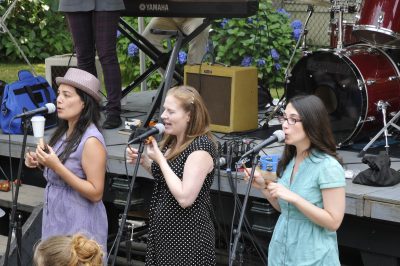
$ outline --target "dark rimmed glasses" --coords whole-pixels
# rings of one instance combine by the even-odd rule
[[[296,123],[297,122],[301,122],[302,120],[298,118],[288,117],[282,116],[278,116],[278,120],[282,125],[286,120],[289,125],[295,125]]]

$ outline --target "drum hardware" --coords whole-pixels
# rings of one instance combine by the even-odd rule
[[[358,79],[357,78],[357,82],[359,90],[362,90],[364,86],[364,82],[362,80]]]
[[[399,76],[392,76],[387,79],[390,81],[399,80],[400,78]]]
[[[304,4],[312,5],[327,6],[327,7],[331,6],[331,5],[330,1],[316,0],[298,0],[297,3]]]
[[[391,106],[390,105],[389,103],[382,100],[379,100],[376,104],[378,112],[379,111],[381,111],[385,113],[386,115],[386,112],[387,106]]]
[[[363,123],[366,123],[375,121],[377,119],[375,117],[371,116],[369,118],[368,116],[365,120],[361,120],[356,124],[359,125]]]
[[[370,86],[376,83],[376,80],[367,80],[366,83],[367,86]]]
[[[389,155],[389,146],[387,138],[388,136],[388,130],[387,130],[389,126],[393,126],[395,128],[400,131],[400,127],[399,126],[395,124],[400,115],[400,111],[399,110],[387,124],[386,121],[386,115],[387,107],[390,106],[387,102],[380,100],[377,104],[377,109],[378,109],[383,112],[382,113],[384,126],[371,140],[362,150],[359,154],[358,157],[363,157],[365,154],[368,148],[374,143],[376,139],[378,139],[381,134],[384,133],[385,139],[385,144],[386,154]]]
[[[339,7],[339,11],[338,28],[338,36],[337,45],[336,49],[338,50],[342,50],[343,48],[343,9]]]
[[[383,24],[384,16],[384,12],[381,14],[380,15],[377,21],[378,23],[377,27],[378,29],[381,28],[382,24]]]

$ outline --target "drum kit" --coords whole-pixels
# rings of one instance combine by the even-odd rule
[[[377,132],[384,126],[387,145],[387,127],[393,125],[394,121],[386,122],[386,113],[394,118],[400,109],[400,77],[399,64],[400,60],[396,58],[396,49],[400,49],[400,0],[359,0],[360,3],[333,0],[329,2],[320,0],[303,0],[302,2],[311,5],[329,6],[331,15],[330,28],[330,48],[313,51],[303,51],[302,58],[291,67],[289,62],[286,75],[285,101],[296,95],[303,94],[314,94],[321,98],[330,114],[332,126],[338,147],[350,145],[356,140],[368,137],[373,132]],[[343,21],[343,13],[354,14],[355,22]],[[303,28],[303,49],[308,46],[304,44],[307,31],[308,18]]]

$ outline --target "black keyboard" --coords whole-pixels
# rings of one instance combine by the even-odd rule
[[[147,17],[184,17],[219,18],[235,18],[248,17],[254,15],[258,10],[258,0],[124,0],[125,6],[126,9],[122,12],[122,16]]]

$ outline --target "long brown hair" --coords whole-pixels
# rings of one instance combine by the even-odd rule
[[[101,130],[99,125],[100,117],[100,107],[98,102],[92,97],[88,94],[81,90],[75,88],[76,92],[84,103],[84,107],[75,126],[73,131],[70,136],[66,140],[67,144],[61,154],[58,154],[60,161],[64,163],[69,157],[77,148],[80,142],[83,135],[92,122],[99,130]],[[67,120],[59,119],[57,128],[51,137],[49,144],[50,146],[54,146],[59,139],[67,132],[69,128]]]
[[[298,112],[303,125],[303,128],[306,135],[310,140],[311,144],[309,148],[305,151],[308,155],[314,150],[333,156],[340,164],[343,161],[338,156],[336,149],[336,144],[331,127],[329,115],[322,101],[316,95],[308,95],[306,96],[302,95],[300,96],[296,96],[290,99],[288,103],[291,103],[294,109]],[[277,168],[277,175],[280,177],[284,170],[291,160],[295,157],[297,152],[295,146],[286,144],[280,161]]]
[[[168,154],[167,159],[173,159],[189,146],[192,141],[197,137],[203,135],[207,135],[211,140],[215,140],[214,139],[210,130],[210,117],[208,111],[202,98],[196,89],[192,87],[183,85],[172,88],[168,91],[166,96],[171,96],[178,100],[182,108],[187,112],[189,112],[190,118],[186,131],[184,143],[179,147],[175,147],[177,140],[176,136],[172,135],[165,134],[163,139],[160,144],[161,149],[163,149],[167,146],[172,149],[172,153]]]

